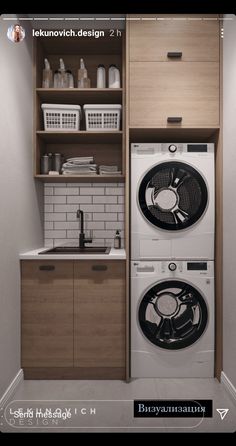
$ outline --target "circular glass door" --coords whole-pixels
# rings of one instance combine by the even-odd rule
[[[203,333],[206,327],[208,319],[208,313],[207,306],[204,299],[197,289],[185,282],[177,280],[170,280],[159,283],[148,290],[141,301],[138,312],[138,316],[140,327],[145,337],[155,345],[164,349],[176,350],[187,347],[195,343]]]
[[[146,219],[155,226],[167,230],[180,230],[189,227],[199,220],[206,208],[208,199],[207,187],[203,178],[193,167],[181,162],[165,162],[155,166],[146,173],[141,182],[138,193],[138,200],[141,211]]]

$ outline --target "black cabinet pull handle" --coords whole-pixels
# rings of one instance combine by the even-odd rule
[[[39,268],[39,270],[46,271],[51,271],[55,270],[55,266],[51,265],[40,265]]]
[[[93,271],[106,271],[108,269],[106,265],[93,265],[92,268]]]
[[[168,117],[167,120],[168,123],[180,123],[182,121],[182,117]]]
[[[182,56],[182,52],[168,52],[167,55],[168,58],[181,58]]]

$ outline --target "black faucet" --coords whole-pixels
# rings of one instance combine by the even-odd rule
[[[92,243],[92,239],[88,238],[85,238],[84,227],[84,212],[81,210],[77,210],[77,218],[81,219],[80,220],[80,225],[79,242],[79,247],[83,248],[85,247],[85,243]]]

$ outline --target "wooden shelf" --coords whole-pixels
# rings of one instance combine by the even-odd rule
[[[130,142],[142,143],[143,142],[152,142],[150,143],[159,142],[207,142],[211,141],[219,130],[219,127],[210,128],[206,127],[198,128],[187,128],[179,127],[157,128],[151,127],[145,128],[135,127],[130,127]]]
[[[60,131],[59,132],[53,131],[37,131],[36,133],[40,139],[47,143],[80,143],[102,144],[111,143],[122,143],[122,139],[123,133],[122,131],[106,132],[107,131],[101,132],[79,131],[73,131],[68,132]]]
[[[42,102],[51,103],[60,103],[75,104],[82,105],[86,103],[106,103],[111,104],[117,103],[122,104],[122,94],[123,90],[122,88],[112,89],[106,88],[102,89],[94,88],[83,89],[79,88],[53,89],[55,88],[46,89],[42,88],[37,88],[36,91],[38,95]]]
[[[75,176],[69,175],[35,175],[34,177],[39,180],[43,182],[51,182],[55,183],[66,182],[100,182],[104,183],[109,182],[113,183],[120,182],[124,182],[125,180],[125,176],[123,175],[112,176],[100,175],[93,175],[89,176],[89,175],[84,176],[80,175],[73,175]]]

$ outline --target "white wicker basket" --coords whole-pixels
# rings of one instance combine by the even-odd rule
[[[121,104],[85,104],[84,107],[86,122],[86,131],[109,131],[120,130],[121,110]]]
[[[42,104],[41,106],[43,111],[44,117],[44,131],[77,131],[80,129],[80,125],[81,107],[78,105],[51,104],[50,104]]]

